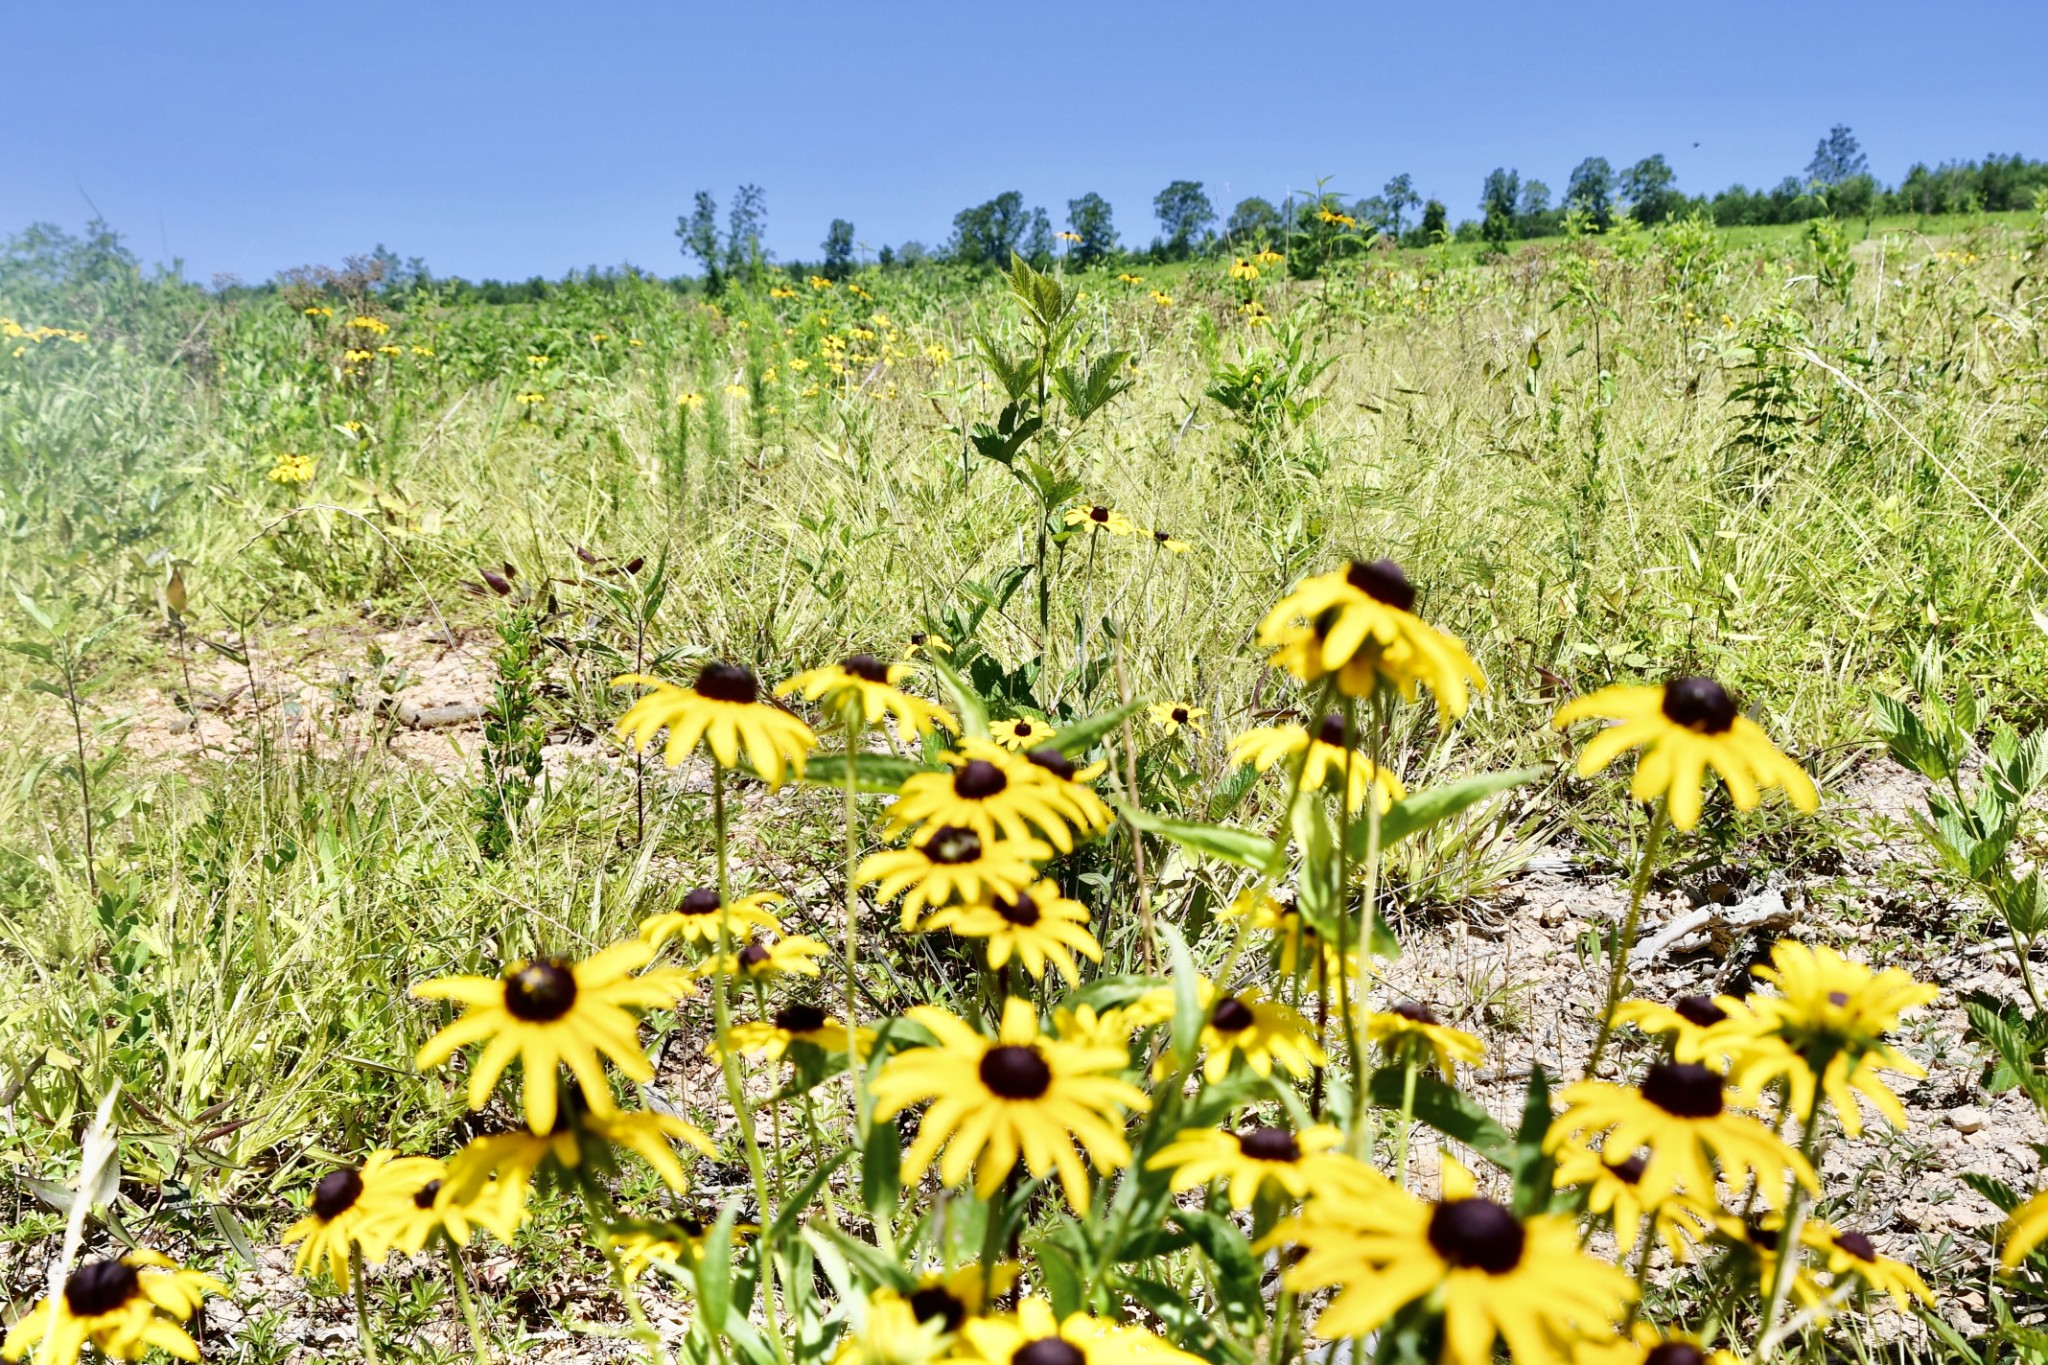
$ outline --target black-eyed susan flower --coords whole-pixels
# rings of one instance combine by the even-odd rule
[[[1716,1049],[1710,1040],[1710,1031],[1729,1021],[1728,1012],[1710,996],[1694,994],[1677,997],[1668,1005],[1638,999],[1623,1002],[1614,1012],[1613,1021],[1617,1026],[1634,1025],[1645,1033],[1667,1038],[1672,1059],[1681,1062],[1719,1061],[1725,1057],[1726,1048]]]
[[[1220,993],[1212,982],[1199,982],[1199,997],[1207,1016],[1197,1044],[1204,1054],[1203,1076],[1211,1085],[1220,1082],[1239,1058],[1259,1076],[1270,1077],[1275,1065],[1299,1079],[1327,1062],[1327,1055],[1316,1041],[1311,1026],[1289,1005],[1266,998],[1263,988],[1253,987],[1233,993]],[[1139,1026],[1171,1018],[1175,1006],[1171,988],[1157,988],[1129,1006],[1126,1016]],[[1158,1074],[1165,1075],[1169,1059],[1161,1056]]]
[[[1106,760],[1082,767],[1057,749],[1041,747],[1028,750],[1024,755],[1026,761],[1043,782],[1050,784],[1061,795],[1075,830],[1092,835],[1106,830],[1114,818],[1112,812],[1088,784],[1106,770]],[[973,742],[962,741],[969,753],[974,752]]]
[[[845,1053],[850,1032],[844,1020],[834,1017],[818,1005],[800,1002],[781,1006],[770,1019],[733,1023],[728,1034],[733,1051],[740,1055],[760,1055],[772,1061],[780,1061],[793,1046],[807,1045],[829,1053]],[[872,1028],[857,1025],[852,1031],[857,1058],[866,1060],[876,1036]]]
[[[848,1324],[832,1355],[830,1365],[926,1365],[944,1355],[953,1340],[952,1332],[936,1319],[918,1317],[911,1303],[893,1289],[881,1289],[864,1299],[854,1299],[848,1307]]]
[[[1208,714],[1206,709],[1179,702],[1154,703],[1148,707],[1148,715],[1153,724],[1166,736],[1174,736],[1183,728],[1193,731],[1197,736],[1206,736],[1205,727],[1200,723]]]
[[[956,1331],[965,1320],[985,1314],[994,1303],[1014,1287],[1019,1271],[1014,1263],[999,1261],[991,1271],[978,1264],[966,1265],[951,1271],[928,1271],[920,1274],[916,1287],[906,1296],[919,1322],[938,1321],[948,1333]]]
[[[1122,513],[1109,506],[1101,504],[1089,504],[1068,509],[1063,518],[1064,525],[1071,527],[1082,527],[1092,531],[1103,531],[1115,536],[1123,537],[1133,535],[1136,529],[1132,522]]]
[[[1196,1365],[1199,1359],[1141,1328],[1076,1312],[1059,1319],[1046,1299],[1031,1297],[1022,1301],[1014,1314],[974,1318],[963,1324],[950,1360],[966,1365]]]
[[[1015,958],[1034,979],[1043,979],[1049,961],[1070,985],[1078,984],[1076,953],[1100,963],[1103,949],[1087,927],[1090,917],[1084,905],[1062,895],[1056,884],[1043,879],[1011,896],[996,895],[985,902],[945,907],[930,916],[922,927],[926,930],[946,929],[958,936],[983,940],[989,967],[998,971]]]
[[[1006,1001],[998,1034],[987,1038],[947,1011],[933,1006],[914,1006],[906,1015],[934,1035],[936,1046],[907,1049],[888,1060],[873,1083],[876,1119],[886,1119],[918,1103],[931,1101],[902,1165],[905,1183],[916,1183],[944,1149],[939,1178],[948,1185],[962,1184],[972,1172],[978,1194],[989,1199],[1021,1158],[1033,1177],[1056,1169],[1071,1207],[1085,1214],[1090,1196],[1086,1157],[1099,1172],[1121,1169],[1131,1158],[1123,1127],[1123,1110],[1144,1111],[1150,1104],[1144,1092],[1116,1074],[1129,1065],[1128,1051],[1045,1036],[1029,1003],[1013,998]]]
[[[474,1138],[448,1160],[439,1196],[449,1202],[476,1202],[492,1189],[499,1191],[502,1207],[523,1213],[535,1174],[550,1162],[566,1171],[577,1171],[594,1158],[608,1164],[617,1151],[631,1152],[647,1163],[673,1192],[687,1190],[687,1175],[674,1149],[680,1143],[709,1158],[717,1155],[712,1142],[700,1129],[675,1116],[649,1111],[600,1113],[574,1103],[550,1133],[517,1130]]]
[[[973,828],[947,827],[926,831],[921,843],[906,848],[879,852],[866,857],[856,869],[857,885],[876,884],[876,894],[883,902],[902,894],[901,927],[907,932],[915,928],[924,909],[938,909],[957,901],[970,904],[1001,895],[1012,897],[1037,880],[1036,864],[1051,858],[1052,848],[1035,840],[986,842]]]
[[[1729,1019],[1710,1034],[1713,1044],[1728,1047],[1732,1057],[1730,1074],[1744,1091],[1754,1093],[1778,1079],[1786,1083],[1790,1107],[1803,1118],[1812,1113],[1817,1090],[1827,1095],[1847,1134],[1859,1136],[1863,1127],[1856,1095],[1865,1096],[1896,1129],[1908,1124],[1903,1106],[1878,1073],[1885,1069],[1913,1078],[1925,1077],[1926,1070],[1886,1040],[1906,1010],[1931,1002],[1939,991],[1895,967],[1876,972],[1829,947],[1811,947],[1785,939],[1774,946],[1770,965],[1756,967],[1754,975],[1778,987],[1778,994],[1756,992],[1743,999],[1718,998]]]
[[[922,654],[940,655],[952,653],[952,648],[942,637],[928,632],[915,632],[908,636],[901,649],[902,657],[906,659],[913,659]]]
[[[1713,1239],[1728,1250],[1742,1278],[1755,1285],[1761,1294],[1769,1294],[1775,1282],[1783,1240],[1783,1213],[1759,1211],[1744,1219],[1725,1215],[1715,1218]],[[1829,1293],[1816,1274],[1801,1258],[1795,1260],[1789,1288],[1793,1299],[1806,1308],[1816,1309],[1827,1303]]]
[[[1055,727],[1042,719],[1028,716],[1019,716],[990,722],[990,738],[998,745],[1011,752],[1021,753],[1041,745],[1056,733]]]
[[[1455,1081],[1457,1063],[1475,1064],[1484,1056],[1484,1043],[1474,1035],[1442,1023],[1428,1007],[1417,1002],[1403,1002],[1367,1016],[1364,1022],[1366,1038],[1382,1047],[1391,1059],[1416,1064],[1433,1063],[1446,1079]]]
[[[1810,813],[1818,808],[1818,793],[1806,772],[1774,746],[1759,726],[1741,714],[1734,698],[1715,680],[1703,677],[1684,677],[1656,687],[1616,684],[1572,701],[1558,711],[1551,724],[1561,730],[1580,720],[1596,718],[1616,722],[1584,744],[1576,767],[1581,777],[1597,774],[1627,749],[1641,749],[1630,790],[1642,802],[1664,797],[1671,824],[1682,831],[1694,829],[1701,813],[1703,781],[1709,767],[1719,775],[1738,811],[1754,810],[1763,788],[1781,787],[1796,809]]]
[[[619,720],[615,730],[622,739],[630,737],[636,751],[643,751],[661,729],[669,730],[663,758],[671,767],[677,766],[702,742],[722,768],[737,768],[742,754],[771,786],[780,786],[786,767],[801,775],[806,758],[817,742],[815,734],[797,717],[761,699],[759,682],[750,668],[717,661],[704,666],[691,686],[683,687],[646,675],[630,674],[614,679],[614,686],[644,684],[655,689],[638,699]]]
[[[1380,812],[1408,794],[1397,776],[1375,765],[1364,754],[1345,744],[1345,717],[1333,712],[1319,723],[1313,736],[1305,727],[1293,724],[1254,728],[1232,739],[1227,746],[1227,760],[1232,767],[1250,763],[1261,774],[1305,752],[1300,783],[1304,791],[1345,788],[1347,805],[1354,813],[1363,809],[1369,791]]]
[[[1931,1308],[1936,1298],[1916,1269],[1907,1263],[1879,1253],[1872,1238],[1863,1232],[1837,1228],[1824,1221],[1810,1216],[1800,1224],[1800,1242],[1820,1254],[1823,1267],[1838,1283],[1853,1278],[1861,1287],[1887,1295],[1901,1313],[1911,1311],[1914,1299]]]
[[[783,930],[780,921],[767,907],[784,899],[779,893],[761,892],[737,898],[724,906],[725,913],[721,915],[721,902],[714,887],[698,887],[685,894],[672,910],[643,919],[639,932],[641,937],[657,947],[672,938],[714,944],[720,939],[722,920],[731,938],[748,937],[755,929],[779,936]]]
[[[1163,529],[1154,529],[1149,534],[1156,545],[1163,549],[1176,554],[1187,554],[1193,549],[1190,543]]]
[[[198,1360],[198,1347],[181,1325],[197,1311],[206,1295],[226,1295],[228,1287],[212,1277],[182,1268],[160,1253],[140,1248],[116,1258],[86,1260],[72,1268],[60,1293],[41,1299],[10,1328],[0,1346],[0,1358],[14,1362],[34,1350],[36,1365],[76,1365],[87,1345],[114,1359],[139,1360],[153,1347],[184,1360]]]
[[[441,1162],[428,1157],[400,1157],[389,1149],[373,1152],[361,1167],[346,1167],[331,1171],[314,1184],[309,1211],[281,1235],[282,1245],[300,1244],[294,1266],[299,1274],[324,1261],[337,1286],[348,1288],[351,1247],[369,1264],[381,1263],[388,1255],[396,1220],[421,1186],[444,1173]]]
[[[1604,1134],[1604,1147],[1628,1153],[1646,1147],[1650,1154],[1638,1184],[1648,1199],[1680,1194],[1706,1204],[1716,1202],[1715,1165],[1733,1190],[1742,1191],[1755,1176],[1759,1201],[1772,1208],[1785,1199],[1788,1172],[1810,1191],[1818,1193],[1818,1182],[1808,1161],[1756,1118],[1729,1112],[1724,1077],[1702,1064],[1663,1062],[1651,1066],[1639,1087],[1582,1080],[1562,1092],[1566,1107],[1545,1138],[1548,1151]]]
[[[900,684],[916,671],[907,663],[888,664],[869,654],[855,654],[834,665],[801,673],[776,686],[776,696],[796,693],[808,700],[858,716],[862,725],[873,727],[886,715],[894,718],[901,734],[922,735],[939,728],[958,734],[958,722],[943,708],[902,690]]]
[[[1329,1124],[1317,1124],[1297,1132],[1284,1127],[1254,1125],[1238,1130],[1202,1128],[1184,1130],[1148,1162],[1148,1169],[1172,1171],[1171,1187],[1176,1194],[1220,1180],[1227,1182],[1226,1197],[1233,1209],[1248,1210],[1264,1188],[1271,1186],[1295,1201],[1307,1197],[1314,1185],[1320,1156],[1341,1144],[1342,1132]]]
[[[394,1249],[411,1254],[419,1253],[435,1235],[444,1235],[457,1246],[467,1246],[475,1227],[481,1227],[509,1245],[523,1216],[521,1193],[507,1182],[491,1181],[464,1191],[460,1199],[447,1185],[445,1163],[435,1160],[431,1178],[423,1179],[407,1201],[392,1201],[382,1227]],[[424,1177],[430,1173],[423,1169],[417,1173]]]
[[[1611,1335],[1635,1289],[1627,1274],[1579,1251],[1577,1230],[1569,1218],[1539,1213],[1526,1219],[1479,1193],[1469,1170],[1445,1157],[1441,1199],[1423,1202],[1359,1163],[1356,1179],[1330,1182],[1309,1200],[1300,1214],[1277,1227],[1270,1242],[1291,1242],[1303,1248],[1300,1260],[1286,1273],[1286,1284],[1300,1294],[1335,1288],[1314,1329],[1327,1340],[1373,1332],[1406,1305],[1424,1300],[1442,1317],[1442,1365],[1490,1365],[1498,1337],[1522,1365],[1560,1360],[1560,1342]]]
[[[2018,1266],[2036,1248],[2048,1239],[2048,1190],[2034,1195],[2011,1213],[2001,1231],[2003,1242],[2000,1257],[2002,1265],[2008,1270]]]
[[[1692,1336],[1660,1330],[1646,1322],[1638,1322],[1624,1335],[1610,1339],[1604,1337],[1571,1343],[1570,1365],[1738,1365],[1738,1357],[1726,1349],[1709,1348]]]
[[[515,1058],[522,1062],[524,1111],[532,1131],[547,1134],[556,1122],[558,1070],[565,1065],[578,1082],[589,1105],[600,1112],[612,1109],[611,1091],[601,1058],[609,1058],[630,1080],[653,1080],[653,1069],[639,1043],[633,1010],[670,1006],[686,992],[687,976],[673,969],[634,976],[654,955],[655,945],[642,939],[610,946],[580,963],[549,957],[512,964],[500,977],[449,976],[420,983],[411,991],[416,998],[453,1000],[466,1008],[462,1016],[429,1039],[415,1059],[422,1070],[438,1066],[460,1048],[484,1041],[469,1076],[468,1099],[471,1109],[483,1109],[503,1072]]]
[[[1686,1259],[1690,1242],[1701,1240],[1712,1225],[1712,1205],[1702,1205],[1675,1193],[1646,1190],[1642,1183],[1648,1159],[1638,1152],[1617,1159],[1576,1140],[1555,1151],[1554,1185],[1557,1189],[1581,1189],[1588,1214],[1609,1219],[1618,1249],[1625,1255],[1634,1249],[1642,1233],[1645,1214],[1651,1216],[1653,1229],[1675,1262]]]
[[[818,959],[828,955],[830,949],[821,941],[805,935],[793,935],[768,939],[757,937],[735,952],[720,958],[715,956],[704,961],[697,969],[700,975],[713,976],[737,973],[743,980],[766,982],[789,976],[819,977]]]
[[[1485,689],[1484,676],[1457,638],[1428,624],[1413,612],[1416,593],[1400,566],[1384,558],[1371,563],[1351,562],[1344,569],[1305,579],[1275,605],[1259,625],[1258,643],[1279,649],[1272,661],[1309,683],[1335,674],[1339,688],[1352,697],[1371,697],[1381,680],[1393,685],[1407,700],[1415,700],[1419,684],[1429,686],[1446,717],[1462,716],[1469,703],[1469,688]]]
[[[711,1224],[694,1215],[682,1215],[661,1222],[638,1224],[618,1233],[613,1242],[628,1282],[635,1281],[656,1265],[675,1271],[694,1263],[701,1257]],[[731,1227],[735,1237],[758,1235],[758,1224],[736,1223]]]
[[[891,809],[887,835],[891,837],[916,827],[911,842],[922,847],[943,829],[965,829],[974,832],[985,846],[1001,840],[1028,844],[1038,834],[1063,852],[1074,845],[1068,824],[1076,815],[1060,789],[1035,777],[1032,769],[993,745],[984,745],[984,753],[949,752],[940,756],[953,771],[918,773],[904,779]]]

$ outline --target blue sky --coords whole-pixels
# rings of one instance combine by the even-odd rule
[[[0,68],[9,71],[9,116],[0,126],[0,233],[43,219],[77,228],[94,204],[147,259],[181,257],[193,279],[228,271],[255,281],[293,264],[334,261],[380,242],[443,273],[516,278],[628,261],[667,274],[682,270],[673,224],[699,187],[726,201],[742,180],[766,187],[770,246],[780,257],[815,257],[831,217],[848,217],[865,245],[945,238],[955,210],[1012,187],[1062,220],[1066,201],[1092,189],[1111,200],[1125,241],[1150,240],[1152,194],[1175,177],[1203,180],[1221,209],[1248,193],[1275,197],[1325,176],[1347,195],[1372,193],[1396,171],[1471,217],[1485,172],[1502,164],[1561,188],[1573,164],[1594,152],[1619,165],[1662,151],[1690,192],[1796,173],[1832,122],[1852,124],[1881,180],[1896,181],[1910,163],[2012,150],[2048,156],[2048,88],[2037,59],[2048,47],[2048,4],[2026,3],[1652,3],[1168,4],[931,2],[686,4],[362,1],[347,4],[0,0]]]

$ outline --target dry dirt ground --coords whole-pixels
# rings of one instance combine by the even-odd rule
[[[1907,819],[1921,798],[1917,781],[1876,758],[1827,798],[1851,831],[1846,867],[1823,882],[1744,885],[1740,876],[1653,888],[1643,916],[1643,943],[1702,906],[1726,908],[1737,928],[1718,919],[1660,949],[1631,971],[1640,995],[1660,999],[1729,988],[1781,933],[1839,946],[1878,965],[1898,965],[1943,987],[1940,1000],[1911,1019],[1901,1041],[1930,1075],[1894,1082],[1913,1120],[1901,1135],[1873,1118],[1861,1139],[1834,1138],[1823,1164],[1829,1193],[1848,1196],[1835,1221],[1870,1233],[1881,1250],[1925,1266],[1955,1245],[1975,1261],[1998,1213],[1957,1177],[1975,1171],[2030,1190],[2038,1177],[2033,1144],[2048,1140],[2042,1120],[2018,1092],[1991,1097],[1978,1085],[1983,1060],[1965,1039],[1964,992],[2018,997],[2019,978],[2008,951],[1953,939],[1935,923],[1954,911],[1937,894],[1902,909],[1880,869],[1925,863]],[[477,759],[490,673],[488,636],[451,637],[433,623],[396,629],[288,627],[263,643],[252,670],[210,654],[193,660],[191,711],[174,691],[135,698],[126,742],[137,755],[169,761],[252,752],[258,716],[273,735],[332,753],[347,745],[461,781]],[[1532,1064],[1568,1081],[1580,1073],[1604,980],[1582,955],[1585,936],[1612,923],[1625,908],[1625,878],[1562,847],[1543,850],[1485,901],[1448,922],[1416,928],[1388,974],[1395,989],[1487,1038],[1494,1049],[1475,1080],[1481,1099],[1511,1125]],[[295,1361],[354,1354],[354,1323],[344,1298],[309,1299],[283,1251],[271,1249],[236,1281],[237,1299],[271,1318],[265,1326],[231,1303],[208,1310],[211,1333],[269,1335]],[[630,1354],[613,1301],[598,1273],[520,1292],[524,1355],[538,1360],[608,1359]],[[666,1059],[660,1083],[675,1101],[702,1102],[715,1093],[716,1073],[699,1059]],[[619,761],[604,736],[574,735],[549,744],[550,767]],[[447,1356],[465,1350],[459,1323],[445,1301],[418,1344]],[[647,1309],[658,1327],[679,1334],[686,1319],[685,1300],[650,1282]],[[1967,1290],[1947,1295],[1941,1311],[1963,1331],[1986,1325],[1982,1294]],[[482,1252],[475,1263],[486,1294],[508,1284],[509,1254]],[[820,869],[784,867],[778,880],[824,889]],[[1427,1142],[1417,1142],[1417,1180],[1429,1182]],[[353,671],[354,695],[337,678]],[[382,1277],[413,1273],[395,1263]]]

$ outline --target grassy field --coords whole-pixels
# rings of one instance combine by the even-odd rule
[[[340,1286],[317,1274],[297,1288],[277,1237],[328,1170],[385,1147],[445,1157],[478,1134],[519,1129],[512,1084],[472,1113],[460,1067],[415,1067],[415,1054],[453,1014],[418,983],[531,959],[582,959],[729,874],[733,892],[776,891],[792,939],[829,948],[820,975],[744,984],[704,963],[715,943],[663,951],[700,970],[695,996],[641,1022],[647,1085],[621,1101],[679,1114],[709,1135],[693,1192],[599,1157],[557,1170],[511,1254],[480,1234],[455,1278],[403,1254],[371,1278],[366,1312],[386,1355],[458,1358],[468,1350],[449,1286],[477,1280],[491,1349],[511,1356],[672,1352],[686,1358],[918,1362],[967,1345],[885,1326],[919,1270],[1003,1257],[1055,1305],[1125,1319],[1229,1365],[1287,1359],[1333,1282],[1265,1276],[1250,1242],[1284,1211],[1271,1189],[1236,1217],[1222,1194],[1100,1159],[1090,1208],[1047,1175],[968,1192],[956,1170],[898,1188],[875,1067],[858,1087],[828,1046],[795,1052],[797,1085],[761,1057],[705,1059],[707,1039],[731,1039],[734,1019],[817,1002],[845,1026],[941,1005],[991,1028],[1006,996],[1063,1040],[1102,1044],[1060,1006],[1137,1007],[1165,989],[1164,1014],[1124,1042],[1155,1117],[1331,1119],[1360,1163],[1437,1198],[1436,1144],[1450,1139],[1515,1215],[1568,1218],[1413,1053],[1365,1047],[1326,983],[1269,960],[1224,914],[1241,893],[1298,905],[1301,922],[1351,944],[1394,923],[1403,940],[1480,915],[1542,850],[1565,849],[1622,900],[1643,857],[1643,808],[1627,802],[1627,766],[1583,779],[1570,764],[1586,736],[1550,724],[1559,705],[1612,683],[1718,678],[1826,797],[1816,817],[1773,796],[1755,814],[1713,789],[1698,826],[1665,844],[1661,876],[1838,874],[1849,833],[1840,794],[1887,759],[1872,694],[1961,695],[1959,784],[2003,761],[1995,733],[2037,731],[2048,709],[2048,227],[2038,214],[1929,236],[1880,220],[1867,244],[1811,242],[1802,229],[1726,232],[1683,226],[1478,260],[1464,248],[1364,255],[1290,281],[1278,262],[1233,274],[1230,261],[1065,276],[1065,287],[938,269],[770,279],[711,299],[631,277],[561,285],[544,303],[450,307],[429,294],[393,298],[350,282],[231,301],[81,259],[16,259],[0,279],[0,697],[15,740],[0,757],[0,1259],[10,1302],[40,1295],[80,1170],[87,1121],[110,1091],[118,1177],[85,1225],[88,1248],[149,1244],[235,1282],[209,1354],[259,1361],[357,1353],[355,1317]],[[1090,916],[1103,958],[1072,988],[985,965],[972,937],[900,933],[894,906],[847,887],[847,868],[902,841],[881,795],[938,757],[942,737],[872,732],[862,798],[822,756],[810,782],[636,761],[612,735],[637,692],[623,673],[686,682],[710,659],[755,669],[765,686],[858,653],[912,661],[905,688],[951,708],[971,732],[1019,720],[1063,739],[1120,818],[1046,874]],[[1416,589],[1413,616],[1464,641],[1487,686],[1455,717],[1426,675],[1419,702],[1363,698],[1351,731],[1411,793],[1529,770],[1404,842],[1380,847],[1380,819],[1290,794],[1289,762],[1257,781],[1226,747],[1233,736],[1333,708],[1323,681],[1290,677],[1256,636],[1261,618],[1307,575],[1393,558]],[[1651,1270],[1646,1320],[1716,1336],[1744,1355],[2027,1348],[1980,1303],[1975,1331],[1849,1298],[1854,1267],[1812,1262],[1836,1327],[1811,1312],[1752,1350],[1807,1282],[1736,1286],[1741,1250]],[[1869,912],[1850,944],[1873,963],[2006,935],[2041,830],[2032,806],[2003,838],[1947,831],[1962,867],[1885,883],[1885,895],[1950,886],[1970,912],[1942,921]],[[1190,1079],[1211,1002],[1196,978],[1262,988],[1305,1014],[1332,1063],[1279,1081],[1244,1070]],[[612,1255],[658,1219],[707,1226],[622,1295],[606,1287]],[[1388,1359],[1432,1355],[1443,1308],[1409,1305],[1372,1340]],[[1981,1243],[1947,1267],[1944,1292],[1987,1290]],[[901,1023],[875,1056],[882,1072],[918,1050]],[[836,753],[830,704],[791,703]],[[1599,937],[1580,973],[1593,1003],[1608,972]],[[1788,1097],[1754,1103],[1802,1140]],[[1133,1124],[1141,1160],[1168,1119]],[[1361,1016],[1398,998],[1369,978]],[[1994,1291],[2030,1323],[2031,1290]]]

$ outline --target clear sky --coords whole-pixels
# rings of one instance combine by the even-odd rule
[[[1363,196],[1402,170],[1459,217],[1474,216],[1484,173],[1502,164],[1561,188],[1579,158],[1600,153],[1619,167],[1661,151],[1690,192],[1798,173],[1831,123],[1851,124],[1880,179],[1894,183],[1911,163],[2010,151],[2048,156],[2048,5],[2039,0],[1828,3],[1782,0],[1405,3],[979,3],[975,0],[697,3],[227,0],[0,0],[0,70],[7,72],[9,115],[0,125],[0,233],[43,219],[77,229],[95,204],[146,259],[181,257],[192,279],[229,271],[250,280],[384,244],[443,273],[511,278],[629,262],[669,275],[684,268],[672,230],[699,187],[726,202],[742,180],[766,188],[772,251],[814,259],[831,217],[850,218],[863,245],[945,239],[955,210],[1013,187],[1063,222],[1066,201],[1092,189],[1110,199],[1126,243],[1152,238],[1151,195],[1172,178],[1203,180],[1223,213],[1240,197],[1314,185]]]

